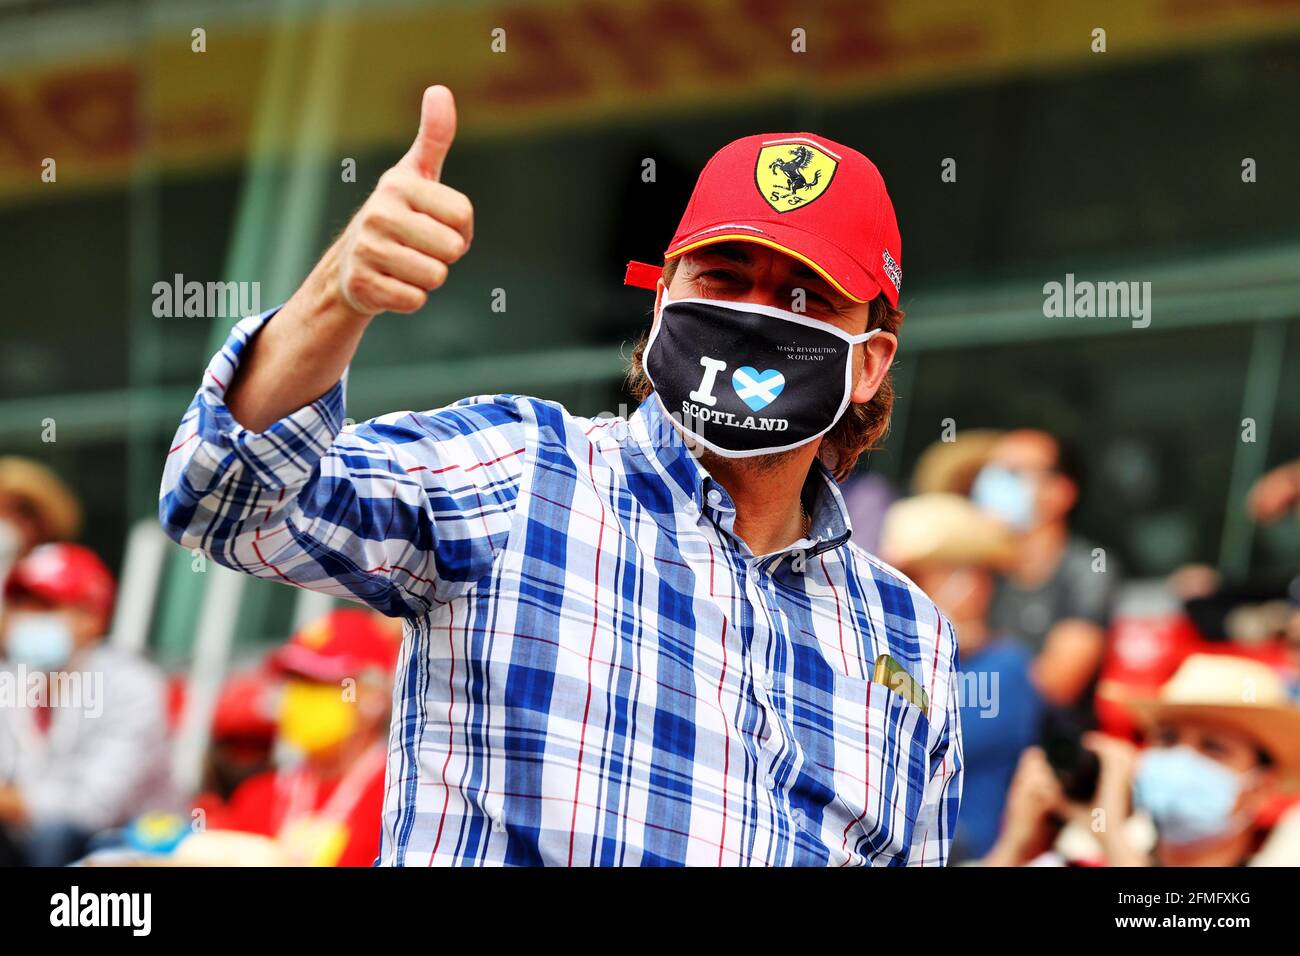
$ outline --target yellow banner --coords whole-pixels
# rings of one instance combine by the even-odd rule
[[[212,24],[201,37],[174,15],[136,43],[0,71],[0,198],[50,188],[49,178],[74,188],[123,182],[141,162],[165,171],[234,164],[251,151],[277,154],[304,141],[339,155],[406,142],[416,127],[420,91],[431,82],[444,82],[456,92],[463,136],[513,135],[556,124],[601,124],[663,112],[706,111],[740,103],[857,97],[1038,69],[1108,66],[1122,60],[1300,30],[1300,0],[936,0],[584,0],[547,3],[483,3],[448,9],[338,9],[294,22],[244,21]],[[1105,52],[1096,52],[1099,30],[1104,30]]]

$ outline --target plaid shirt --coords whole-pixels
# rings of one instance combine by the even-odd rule
[[[841,493],[820,463],[810,475],[811,538],[758,557],[735,535],[733,502],[683,445],[653,395],[629,418],[577,418],[555,403],[512,395],[476,397],[428,413],[400,412],[344,428],[344,383],[258,434],[235,423],[222,398],[245,345],[270,314],[241,321],[210,366],[173,442],[161,488],[161,522],[175,540],[237,570],[358,601],[407,621],[394,692],[380,861],[386,864],[540,864],[884,865],[944,864],[957,816],[962,774],[956,644],[951,626],[915,584],[852,544]],[[896,658],[929,694],[929,713],[869,677],[882,652]]]

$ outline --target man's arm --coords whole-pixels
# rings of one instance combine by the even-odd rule
[[[342,376],[373,316],[384,311],[411,313],[424,306],[428,293],[446,282],[449,266],[465,254],[472,238],[473,210],[466,196],[440,182],[444,160],[455,135],[455,102],[446,87],[436,86],[425,90],[419,132],[409,151],[381,177],[375,189],[297,291],[249,345],[225,397],[230,412],[240,425],[256,433],[323,396]]]
[[[1079,701],[1100,669],[1105,655],[1107,634],[1122,571],[1113,559],[1105,571],[1091,563],[1068,557],[1069,565],[1067,579],[1069,594],[1064,616],[1052,625],[1031,668],[1031,678],[1039,691],[1049,703],[1058,706],[1072,706]]]
[[[1057,622],[1048,633],[1043,647],[1031,667],[1031,675],[1034,685],[1048,702],[1057,706],[1072,706],[1080,699],[1101,667],[1106,645],[1106,632],[1100,625],[1088,620],[1072,618]]]
[[[392,169],[285,307],[239,323],[209,367],[171,446],[160,492],[160,522],[174,540],[236,570],[359,601],[395,617],[421,612],[481,577],[507,537],[521,479],[531,406],[505,397],[473,399],[430,413],[401,412],[344,428],[344,371],[368,322],[379,310],[412,311],[446,278],[447,265],[465,250],[473,214],[466,198],[436,182],[455,122],[449,92],[437,87],[426,90],[419,137],[405,157]]]

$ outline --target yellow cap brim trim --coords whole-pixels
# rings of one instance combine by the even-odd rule
[[[806,256],[798,252],[772,240],[742,233],[738,234],[720,233],[691,243],[664,255],[666,259],[672,259],[697,248],[725,241],[743,241],[767,246],[802,262],[814,270],[840,293],[854,302],[861,304],[871,301],[857,296],[847,290],[821,266]]]

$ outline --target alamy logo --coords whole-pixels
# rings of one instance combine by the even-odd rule
[[[239,318],[260,314],[260,282],[210,282],[188,281],[178,272],[171,282],[160,281],[153,284],[153,316],[160,318]]]
[[[1064,283],[1052,281],[1043,285],[1044,302],[1043,313],[1046,318],[1101,318],[1114,317],[1131,319],[1132,328],[1147,328],[1151,323],[1152,303],[1151,282],[1108,282],[1076,281],[1073,273],[1067,273]]]
[[[148,936],[151,931],[151,894],[147,892],[125,893],[82,893],[77,885],[73,885],[68,893],[56,893],[51,898],[50,925],[56,927],[130,927],[134,936]]]

